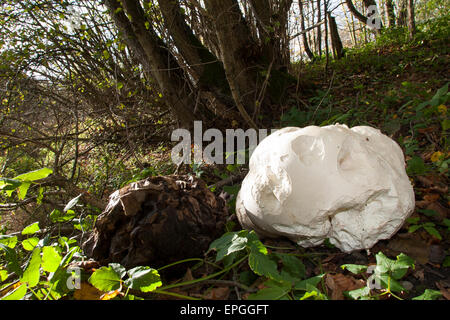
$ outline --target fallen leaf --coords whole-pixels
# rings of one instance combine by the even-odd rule
[[[73,296],[75,300],[99,300],[101,296],[105,293],[97,289],[93,286],[88,283],[85,282],[81,282],[80,289],[75,290],[75,291]]]
[[[438,194],[427,194],[422,198],[426,201],[431,202],[429,203],[437,201],[440,197],[440,195]]]
[[[425,278],[424,271],[421,267],[421,269],[417,268],[416,269],[412,274],[415,278],[421,281],[424,281]]]
[[[436,282],[435,284],[440,291],[444,298],[448,300],[450,300],[450,291],[449,289],[444,287],[440,282]]]
[[[432,202],[434,203],[430,203],[426,208],[426,210],[432,210],[437,213],[431,217],[433,221],[441,222],[446,218],[448,217],[448,208],[446,208],[439,203],[437,202]]]
[[[404,234],[399,234],[388,242],[387,248],[395,252],[392,252],[397,255],[403,253],[414,259],[417,263],[424,264],[428,263],[429,253],[429,245],[421,238],[419,234],[415,233],[408,233]]]
[[[217,287],[219,288],[214,288],[208,291],[208,292],[204,297],[204,299],[211,300],[227,300],[229,296],[230,292],[230,288],[228,287]]]
[[[355,290],[361,288],[365,285],[363,281],[359,281],[349,275],[347,276],[340,273],[333,275],[329,273],[325,277],[325,283],[327,287],[331,292],[331,300],[344,300],[343,292],[348,291]]]

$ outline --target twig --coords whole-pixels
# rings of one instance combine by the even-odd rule
[[[220,181],[208,187],[211,188],[215,188],[217,189],[227,185],[235,183],[242,180],[245,176],[246,176],[247,172],[243,172],[237,175],[231,176]]]

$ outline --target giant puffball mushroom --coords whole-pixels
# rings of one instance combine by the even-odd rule
[[[243,181],[236,203],[236,210],[239,221],[244,228],[252,229],[262,236],[271,237],[285,236],[305,247],[320,245],[326,238],[334,245],[345,252],[364,249],[369,249],[382,239],[388,239],[394,235],[413,211],[415,204],[414,191],[405,170],[405,161],[403,153],[397,143],[376,129],[365,126],[354,127],[350,129],[344,125],[333,125],[324,127],[311,126],[304,128],[288,127],[277,131],[261,141],[252,154],[249,165],[249,172]]]

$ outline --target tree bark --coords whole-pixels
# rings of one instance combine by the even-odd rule
[[[388,27],[391,28],[395,26],[395,19],[394,6],[392,0],[385,0],[385,6],[386,20],[388,24]]]
[[[414,0],[408,0],[407,7],[408,28],[410,40],[411,39],[414,37],[414,36],[416,32],[415,17],[415,11],[414,4]]]
[[[215,29],[219,43],[220,52],[226,75],[232,94],[234,100],[242,116],[249,126],[256,128],[256,124],[249,114],[253,114],[255,110],[255,104],[257,93],[255,68],[248,67],[256,65],[259,59],[255,56],[259,53],[253,51],[256,46],[242,15],[237,0],[205,0],[206,8],[208,12],[214,19],[215,25]]]
[[[314,55],[310,48],[308,41],[307,34],[308,33],[304,32],[302,34],[302,38],[304,46],[305,51],[309,58],[312,60],[314,59]],[[305,23],[304,11],[303,4],[302,0],[299,0],[298,2],[300,13],[300,21],[302,30],[306,30]]]
[[[398,8],[397,21],[397,25],[402,27],[406,26],[407,16],[407,5],[406,0],[399,0]]]
[[[162,40],[157,35],[153,29],[151,23],[147,23],[143,10],[139,3],[132,0],[122,0],[123,8],[126,12],[126,15],[122,10],[120,4],[117,0],[105,0],[106,5],[110,11],[113,19],[120,31],[124,34],[126,42],[139,58],[143,65],[156,81],[169,109],[174,115],[182,128],[192,128],[194,119],[194,110],[195,102],[192,97],[190,89],[183,70]]]
[[[332,17],[330,12],[327,13],[329,23],[331,39],[332,43],[334,57],[335,59],[339,59],[343,57],[344,56],[343,45],[341,39],[339,35],[338,29],[335,17]]]

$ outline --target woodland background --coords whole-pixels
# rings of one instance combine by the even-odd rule
[[[399,277],[409,276],[413,290],[399,290],[396,296],[406,298],[418,296],[428,289],[441,299],[449,297],[448,206],[448,146],[449,2],[444,0],[351,0],[339,1],[247,0],[191,0],[19,1],[7,0],[0,3],[0,170],[1,276],[0,297],[15,293],[31,299],[73,297],[74,291],[56,291],[49,273],[67,269],[69,260],[83,260],[77,241],[81,234],[92,229],[97,216],[105,207],[110,193],[132,182],[152,176],[173,174],[176,170],[203,178],[215,193],[225,190],[230,195],[229,210],[233,214],[233,200],[246,169],[245,165],[213,166],[194,164],[178,168],[170,161],[171,133],[176,128],[192,129],[194,119],[203,121],[203,128],[270,128],[345,123],[350,126],[369,125],[379,128],[399,142],[407,157],[407,171],[415,185],[417,210],[403,229],[403,239],[381,244],[380,250],[393,257],[404,252],[424,266]],[[356,287],[366,269],[360,267],[354,278],[337,267],[345,263],[375,264],[375,257],[358,254],[346,256],[329,247],[313,250],[304,250],[285,243],[292,251],[277,251],[278,244],[263,243],[270,249],[263,254],[282,265],[297,264],[302,272],[294,277],[303,280],[323,275],[312,282],[312,288],[296,284],[304,298],[343,298],[342,293]],[[241,298],[269,288],[269,298],[299,298],[294,287],[284,287],[264,271],[254,269],[242,257],[221,268],[228,278],[214,279],[215,272],[203,266],[190,270],[183,276],[188,288],[167,285],[160,295],[175,287],[170,296],[212,298]],[[374,5],[378,8],[381,29],[372,29],[369,8]],[[116,292],[113,298],[128,297],[119,278],[120,287],[101,287],[104,292]],[[51,255],[59,262],[56,270],[41,261],[45,246],[47,261]],[[232,220],[224,232],[239,232],[239,226]],[[241,233],[237,237],[253,244],[253,235]],[[393,297],[395,291],[384,288],[386,293],[372,297]],[[194,286],[203,274],[210,283]],[[408,261],[399,268],[407,270],[413,265]],[[240,249],[252,253],[252,245]],[[387,260],[378,255],[377,264]],[[369,292],[356,297],[371,297]],[[59,265],[64,256],[68,263]],[[33,274],[33,281],[23,276]]]

